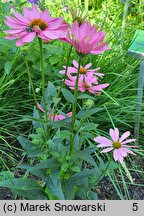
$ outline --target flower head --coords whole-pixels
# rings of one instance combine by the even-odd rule
[[[108,147],[103,150],[100,152],[106,153],[112,151],[113,151],[113,156],[115,161],[120,161],[122,164],[124,157],[126,157],[128,153],[131,154],[136,155],[128,148],[137,147],[135,146],[130,146],[125,144],[133,142],[136,140],[134,139],[127,139],[127,138],[130,134],[130,132],[128,131],[124,133],[120,138],[119,135],[119,130],[116,128],[113,129],[110,129],[109,132],[111,139],[109,139],[103,136],[99,136],[95,138],[94,137],[94,141],[100,143],[96,146],[99,147]]]
[[[48,10],[47,9],[41,12],[39,11],[37,6],[33,6],[30,10],[26,7],[23,8],[23,12],[24,16],[15,11],[13,13],[15,17],[9,15],[5,21],[6,25],[14,29],[5,31],[8,35],[5,38],[10,40],[17,39],[16,44],[18,46],[22,46],[25,44],[34,40],[35,36],[37,36],[45,41],[50,41],[56,39],[65,37],[68,26],[66,23],[64,23],[62,18],[51,18]]]
[[[80,26],[78,22],[79,21],[75,21],[72,26],[71,30],[69,30],[68,35],[65,39],[65,41],[66,41],[73,45],[73,46],[79,54],[100,54],[109,49],[106,45],[108,43],[103,41],[105,37],[105,32],[99,31],[98,32],[97,27],[96,25],[92,26],[91,25],[89,22],[83,22]]]
[[[105,75],[101,73],[97,73],[97,72],[100,68],[91,69],[89,68],[93,65],[91,63],[87,64],[84,68],[81,64],[80,69],[80,74],[79,78],[85,79],[83,78],[90,74],[96,75],[98,77],[102,77]],[[71,79],[75,78],[76,80],[76,76],[72,76],[74,75],[77,75],[78,71],[78,64],[76,60],[73,60],[73,63],[74,67],[68,67],[67,74],[68,78]],[[61,70],[59,73],[64,74],[65,74],[65,70]],[[62,66],[65,68],[63,69],[66,69],[66,66]]]
[[[84,76],[80,76],[79,78],[78,85],[78,90],[81,92],[85,92],[87,91],[93,94],[100,94],[100,91],[104,88],[105,88],[110,85],[108,84],[103,84],[99,85],[98,83],[98,79],[94,76],[92,75],[94,74],[89,73],[88,75],[83,77]],[[76,79],[75,77],[71,76],[71,79],[69,76],[69,80],[65,80],[65,84],[69,86],[69,88],[73,90],[75,89]]]
[[[52,121],[57,121],[62,120],[68,117],[71,117],[72,116],[72,112],[68,112],[70,113],[65,114],[65,116],[60,114],[54,114],[52,113],[48,114],[49,119]],[[41,112],[45,113],[45,112],[40,104],[38,104],[38,108]],[[50,111],[49,109],[48,111]]]

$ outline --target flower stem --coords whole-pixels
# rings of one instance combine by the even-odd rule
[[[78,83],[79,79],[80,69],[82,57],[81,55],[79,58],[78,71],[76,79],[74,94],[74,101],[72,111],[72,124],[71,129],[70,144],[70,151],[74,150],[73,149],[73,144],[75,133],[74,135],[74,130],[76,118],[76,109],[77,105],[78,91]]]
[[[44,103],[44,107],[45,115],[46,123],[48,119],[47,111],[47,107],[45,95],[45,78],[44,63],[43,48],[43,41],[40,37],[39,39],[40,53],[40,57],[41,67],[41,71],[42,85],[42,96]]]

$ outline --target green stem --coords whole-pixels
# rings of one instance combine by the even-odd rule
[[[78,85],[80,70],[81,63],[82,57],[80,56],[79,58],[78,71],[76,79],[74,94],[74,101],[72,111],[72,124],[71,129],[70,144],[70,151],[74,150],[73,149],[73,144],[75,133],[74,135],[74,130],[76,118],[76,109],[77,105],[78,91]]]
[[[43,48],[43,41],[40,37],[39,39],[40,53],[40,57],[41,67],[41,71],[42,85],[42,97],[44,102],[44,106],[45,116],[46,122],[48,122],[47,107],[45,95],[45,78],[44,63]]]

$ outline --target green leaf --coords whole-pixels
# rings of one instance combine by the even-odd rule
[[[34,105],[33,118],[37,119],[32,121],[32,122],[34,126],[35,129],[40,128],[42,127],[40,121],[40,117],[38,112],[35,106]]]
[[[46,184],[50,192],[57,197],[57,199],[61,200],[65,200],[65,199],[62,189],[61,183],[59,179],[59,171],[57,170],[53,170],[49,176],[45,179]]]
[[[70,133],[69,131],[65,130],[58,130],[55,136],[55,138],[68,139],[69,139]]]
[[[106,110],[103,108],[90,108],[88,114],[87,111],[88,110],[80,110],[77,115],[77,118],[81,119],[81,117],[82,119],[84,115],[85,116],[87,114],[87,117],[92,115],[100,111]]]
[[[69,165],[67,162],[64,162],[61,167],[62,170],[65,171],[68,169]]]
[[[28,199],[46,199],[46,196],[45,198],[43,190],[42,188],[38,183],[36,180],[27,178],[16,178],[18,179],[13,179],[2,181],[0,181],[0,187],[5,187],[13,190],[13,192],[14,192],[22,196],[23,196]]]
[[[51,56],[49,59],[50,64],[53,65],[57,64],[59,61],[59,60],[58,56]]]
[[[77,150],[79,150],[80,149],[79,144],[79,137],[78,133],[77,133],[74,138],[73,147]]]
[[[89,163],[93,166],[98,168],[96,163],[92,156],[89,154],[91,153],[86,150],[82,150],[84,151],[75,152],[75,157],[83,160],[88,162]]]
[[[17,138],[19,142],[23,148],[27,153],[29,157],[35,157],[41,154],[42,153],[43,153],[42,149],[37,148],[37,146],[35,146],[32,142],[25,138],[21,136],[17,137]]]
[[[12,67],[12,63],[9,61],[8,60],[5,64],[4,69],[6,74],[9,75],[10,72]]]
[[[74,187],[71,181],[69,180],[65,180],[62,182],[62,186],[64,191],[65,199],[68,200],[73,200],[75,195],[74,188]]]
[[[85,123],[84,123],[80,129],[80,131],[83,130],[90,131],[94,130],[93,131],[98,127],[98,124],[87,122]]]
[[[74,97],[72,93],[68,90],[64,88],[63,87],[62,91],[64,98],[69,102],[73,104],[74,102]]]
[[[80,172],[81,171],[80,167],[76,166],[72,166],[71,169],[72,171],[76,172]]]
[[[48,159],[42,162],[37,164],[38,165],[33,166],[25,165],[19,165],[18,168],[20,168],[28,170],[30,172],[35,171],[33,170],[46,169],[54,169],[60,167],[60,165],[58,161],[52,158],[50,159]]]
[[[49,81],[48,86],[45,92],[45,93],[47,96],[48,98],[48,96],[57,97],[58,95],[57,91],[55,87],[51,81],[50,83]]]
[[[90,176],[95,173],[96,173],[97,170],[94,168],[92,169],[86,169],[82,171],[79,173],[74,174],[70,179],[70,180],[74,186],[79,186],[86,183],[89,176]]]
[[[0,180],[4,180],[13,179],[14,177],[14,173],[9,171],[4,171],[0,172]]]

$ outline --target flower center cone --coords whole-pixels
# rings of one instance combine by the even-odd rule
[[[45,22],[39,18],[35,18],[37,19],[34,19],[30,22],[29,27],[34,28],[32,27],[37,27],[41,29],[41,30],[45,30],[48,26],[46,22]]]

